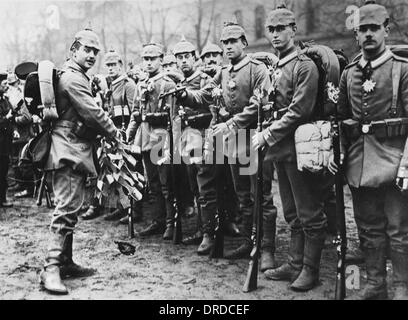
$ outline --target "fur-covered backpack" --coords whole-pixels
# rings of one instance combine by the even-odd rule
[[[15,67],[15,74],[21,79],[25,80],[24,91],[24,99],[30,114],[39,116],[44,121],[54,121],[58,119],[58,115],[56,107],[55,96],[58,80],[61,72],[55,68],[54,64],[51,61],[45,60],[37,63],[31,62],[24,62]]]
[[[299,43],[303,53],[313,61],[317,67],[319,74],[317,100],[312,118],[312,122],[299,126],[295,132],[295,142],[297,157],[298,170],[302,171],[306,169],[311,172],[321,172],[328,164],[332,148],[331,125],[330,119],[335,113],[335,105],[329,98],[329,88],[338,88],[342,71],[348,62],[346,56],[339,50],[336,51],[324,45],[307,44]]]
[[[42,131],[29,141],[26,148],[26,155],[28,160],[32,162],[33,166],[40,169],[44,168],[49,155],[51,146],[52,122],[58,119],[55,95],[59,74],[58,70],[56,70],[53,63],[49,61],[42,61],[38,63],[28,62],[21,63],[15,68],[15,72],[18,78],[25,80],[24,91],[24,98],[27,108],[32,115],[36,115],[43,119]]]

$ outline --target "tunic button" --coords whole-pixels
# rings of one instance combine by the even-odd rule
[[[366,101],[364,104],[364,106],[367,106],[368,105]]]
[[[364,112],[364,115],[367,116],[368,114],[368,112]]]

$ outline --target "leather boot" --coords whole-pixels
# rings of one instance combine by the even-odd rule
[[[224,256],[225,259],[235,260],[236,259],[248,259],[252,250],[253,247],[251,242],[245,240],[239,247],[233,250],[229,251],[226,252]]]
[[[291,237],[288,258],[288,262],[275,269],[270,269],[265,271],[265,275],[267,279],[278,281],[288,281],[293,282],[297,278],[301,271],[303,263],[304,241],[305,243],[303,230],[291,231]]]
[[[243,227],[241,231],[241,235],[242,234],[244,238],[244,242],[237,248],[233,250],[227,251],[224,256],[225,259],[232,259],[232,260],[236,259],[249,258],[250,254],[252,250],[253,246],[251,239],[252,225],[252,217],[248,215],[244,215],[243,218]]]
[[[295,291],[307,291],[313,288],[318,285],[319,281],[319,274],[321,255],[324,245],[325,238],[325,234],[323,236],[316,238],[305,237],[305,241],[303,263],[302,271],[296,279],[291,285],[290,288]]]
[[[142,222],[143,215],[142,214],[142,209],[139,205],[138,207],[134,206],[132,212],[133,223],[137,223]],[[126,215],[119,220],[119,224],[127,225],[129,221],[128,222],[129,218],[127,213]]]
[[[270,217],[264,216],[263,227],[262,252],[261,250],[261,263],[260,267],[261,273],[269,269],[273,269],[277,268],[276,263],[274,256],[275,250],[275,245],[276,223],[276,219]]]
[[[182,240],[182,243],[185,245],[193,245],[200,244],[203,238],[203,234],[201,230],[198,230],[197,232],[192,235],[187,237]]]
[[[51,265],[46,267],[41,271],[40,276],[40,283],[43,287],[45,289],[51,293],[54,294],[68,294],[68,291],[66,287],[63,283],[60,276],[60,268],[56,265]]]
[[[386,267],[386,250],[384,246],[380,248],[362,248],[364,255],[366,266],[367,279],[367,283],[362,291],[354,294],[348,297],[347,296],[347,300],[383,300],[388,298],[386,278],[387,274]]]
[[[392,249],[390,253],[393,269],[393,283],[395,290],[393,300],[408,300],[408,254],[404,253],[397,252]]]
[[[197,250],[197,254],[200,255],[208,255],[211,251],[211,250],[214,245],[214,239],[208,233],[204,233],[202,241]]]
[[[174,229],[174,223],[167,223],[165,231],[163,235],[163,239],[166,240],[171,240],[173,239]]]
[[[62,257],[63,255],[62,263],[60,267],[60,275],[62,279],[70,278],[74,278],[87,277],[94,275],[96,273],[96,269],[83,267],[77,264],[73,260],[72,254],[73,238],[73,234],[71,233],[66,236],[64,243]]]
[[[274,253],[270,251],[266,250],[262,250],[261,255],[261,261],[260,268],[261,272],[264,272],[269,269],[274,269],[277,267],[274,255]]]
[[[139,235],[143,237],[143,236],[147,236],[159,234],[162,234],[165,230],[164,224],[154,220],[151,224],[146,227],[146,228],[139,232]]]
[[[90,205],[88,209],[85,213],[81,215],[81,218],[84,220],[90,220],[95,218],[99,216],[100,214],[100,208],[96,206]]]

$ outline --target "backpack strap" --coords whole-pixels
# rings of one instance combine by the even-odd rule
[[[400,61],[395,61],[393,62],[392,73],[392,89],[393,91],[391,108],[389,112],[391,117],[396,117],[397,115],[397,107],[399,86],[401,74],[402,64]]]

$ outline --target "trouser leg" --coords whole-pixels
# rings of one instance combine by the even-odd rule
[[[85,176],[75,171],[70,167],[64,167],[53,172],[53,183],[56,207],[53,213],[50,227],[51,235],[50,235],[48,251],[45,261],[45,267],[52,265],[56,265],[58,266],[68,259],[64,251],[64,247],[72,234],[78,219],[77,215],[80,210],[84,200],[85,182]]]
[[[152,163],[150,156],[150,152],[142,152],[143,159],[143,163],[145,167],[148,181],[150,190],[152,207],[152,217],[153,221],[156,221],[163,224],[165,223],[165,216],[166,212],[165,201],[162,192],[161,184],[159,176],[158,166]]]

